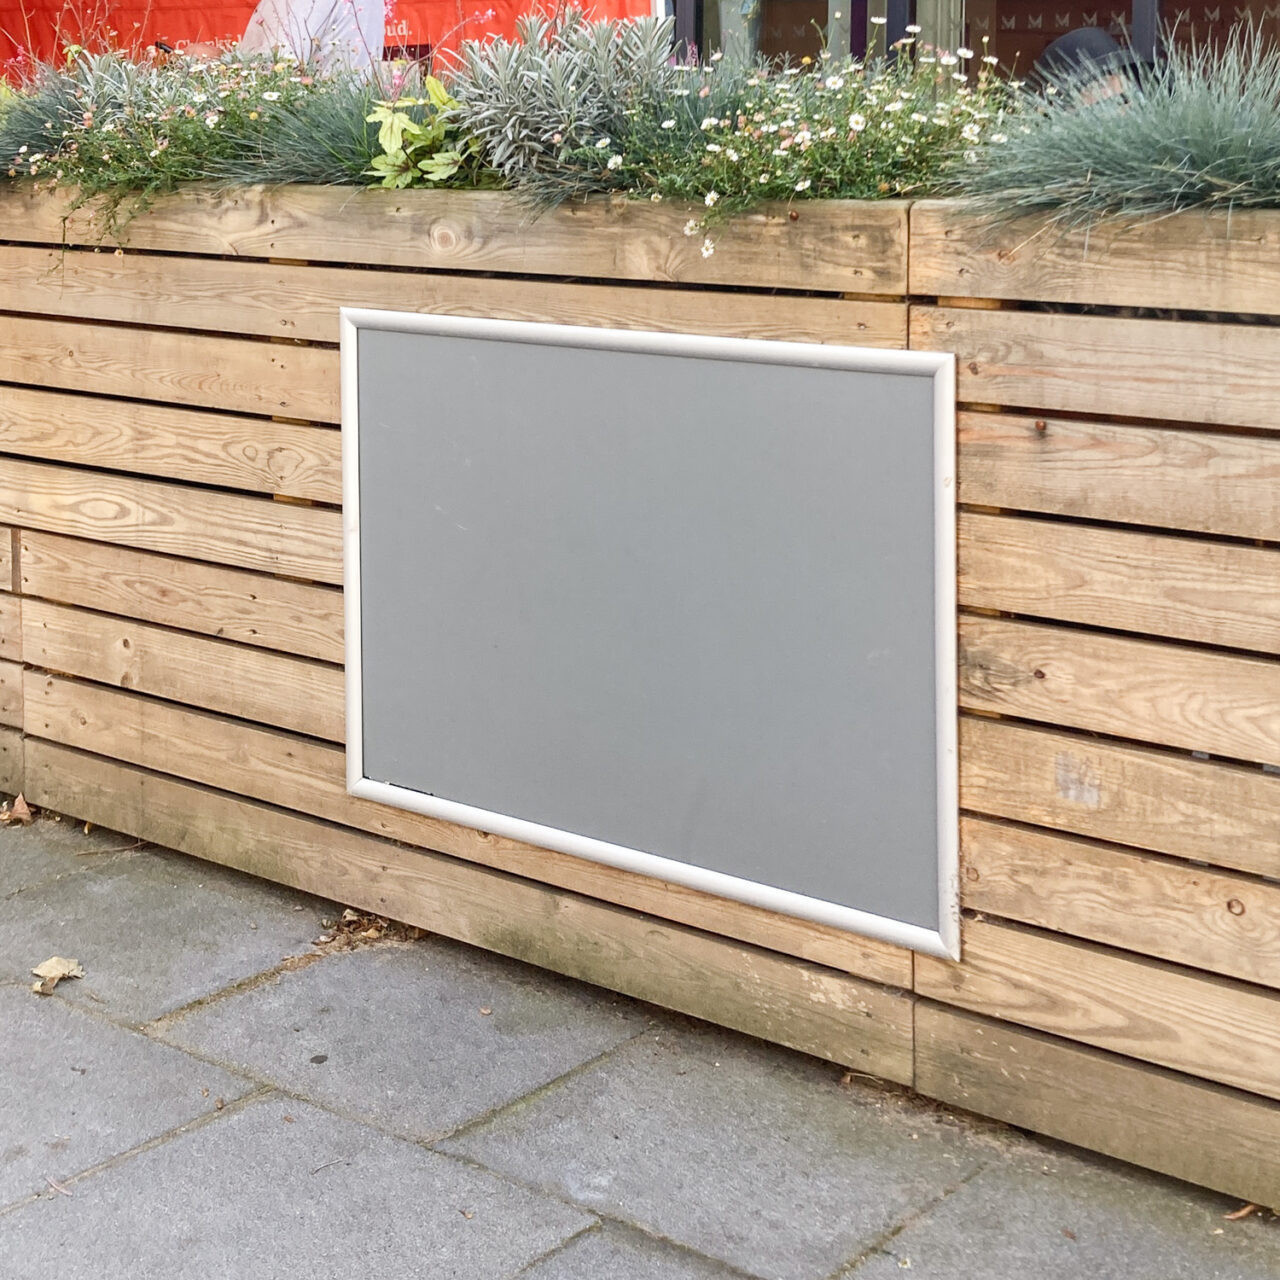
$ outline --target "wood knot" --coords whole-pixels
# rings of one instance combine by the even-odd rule
[[[980,371],[979,365],[975,362],[970,362],[967,367],[970,373],[974,375],[978,375]]]
[[[1037,419],[1034,424],[1036,432],[1044,434],[1047,430],[1047,421],[1042,419]]]
[[[1246,909],[1244,904],[1237,898],[1232,898],[1227,901],[1226,906],[1228,911],[1235,916],[1240,916],[1244,914]]]
[[[1046,679],[1046,674],[1043,669],[1038,668],[1033,671],[1034,678],[1041,680]]]
[[[971,881],[976,881],[980,879],[980,873],[977,868],[967,865],[964,869],[965,878]]]

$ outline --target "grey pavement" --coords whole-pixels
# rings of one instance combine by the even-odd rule
[[[1265,1211],[1231,1222],[1232,1200],[924,1102],[895,1087],[846,1078],[839,1068],[434,937],[411,940],[400,930],[350,949],[314,942],[341,908],[105,832],[44,818],[0,836],[0,1280],[292,1280],[366,1275],[447,1280],[879,1280],[908,1272],[941,1280],[1273,1280],[1280,1272],[1280,1220]],[[31,993],[29,969],[56,954],[77,958],[87,971],[45,998]]]

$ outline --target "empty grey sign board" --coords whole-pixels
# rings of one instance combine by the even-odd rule
[[[346,547],[349,788],[354,794],[937,954],[955,955],[958,942],[954,608],[954,369],[952,356],[347,310],[342,335]]]

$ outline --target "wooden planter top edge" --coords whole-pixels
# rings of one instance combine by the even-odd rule
[[[422,269],[901,296],[907,291],[907,202],[809,201],[766,206],[709,229],[715,252],[703,256],[704,232],[686,236],[685,225],[705,208],[601,197],[536,216],[509,193],[444,190],[404,192],[300,185],[214,190],[195,188],[160,199],[126,226],[121,238],[127,247],[169,252]],[[115,245],[89,207],[70,213],[72,196],[17,186],[0,191],[0,240],[72,246]]]

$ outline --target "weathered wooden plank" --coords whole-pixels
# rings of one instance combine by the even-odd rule
[[[920,201],[910,211],[910,291],[915,294],[1280,315],[1280,221],[1271,210],[1234,210],[1229,213],[1188,212],[1152,220],[1103,222],[1084,230],[1062,231],[1034,218],[999,223],[955,201]]]
[[[13,546],[14,530],[6,526],[0,526],[0,592],[7,592],[13,588],[13,575],[14,567]]]
[[[906,989],[911,983],[911,955],[900,948],[584,860],[353,797],[345,792],[345,754],[336,746],[111,689],[28,670],[26,678],[26,716],[30,733],[70,746],[193,781],[496,868]]]
[[[339,664],[344,660],[342,594],[333,587],[300,583],[119,546],[24,530],[21,536],[22,589],[28,595],[102,611]]]
[[[1169,321],[1024,311],[912,306],[910,318],[912,348],[957,353],[957,398],[970,403],[1275,429],[1280,427],[1275,405],[1280,399],[1280,327]]]
[[[1280,551],[1126,531],[966,512],[959,519],[959,600],[964,605],[1280,654]]]
[[[921,1001],[916,1010],[916,1089],[930,1097],[1256,1203],[1268,1205],[1280,1202],[1280,1106],[1261,1098],[1035,1032]]]
[[[311,427],[206,411],[25,388],[10,387],[0,401],[0,449],[9,454],[154,475],[158,477],[336,503],[341,503],[341,434],[329,427]]]
[[[965,809],[1280,879],[1280,776],[1254,768],[1195,759],[1185,755],[979,717],[962,717],[960,726],[961,806]]]
[[[558,281],[369,270],[188,257],[178,263],[172,258],[133,253],[123,258],[83,251],[0,245],[0,278],[13,283],[13,311],[335,343],[339,340],[339,308],[345,306],[759,338],[903,348],[906,344],[906,303],[842,298],[563,283]]]
[[[21,615],[22,602],[20,597],[12,594],[0,594],[0,659],[21,662],[22,656]]]
[[[916,957],[916,993],[987,1016],[1024,1025],[1270,1097],[1280,1097],[1280,994],[1093,945],[995,922],[966,920],[964,927],[962,964],[923,955]]]
[[[959,495],[962,502],[1068,516],[1280,541],[1280,438],[998,414],[962,413],[959,417]]]
[[[24,656],[27,664],[275,725],[337,742],[343,739],[344,696],[342,670],[335,666],[166,629],[138,621],[102,615],[28,598],[23,611]]]
[[[771,204],[714,229],[715,253],[704,259],[700,237],[683,235],[685,221],[706,212],[701,206],[601,198],[567,205],[536,218],[510,193],[454,191],[394,192],[312,186],[205,190],[185,189],[180,195],[155,200],[153,207],[130,223],[123,238],[130,247],[188,254],[210,254],[449,270],[607,278],[838,292],[905,294],[907,203],[836,201]],[[0,239],[25,243],[97,245],[106,235],[89,208],[71,214],[69,196],[22,188],[7,189],[0,201]]]
[[[27,385],[242,412],[327,422],[339,421],[339,369],[337,352],[330,348],[225,337],[0,315],[0,380]]]
[[[0,791],[11,796],[22,792],[24,783],[23,768],[23,756],[24,740],[21,730],[14,728],[0,728]]]
[[[254,496],[225,493],[111,473],[93,472],[12,458],[0,470],[0,519],[19,527],[47,531],[234,566],[334,584],[342,582],[342,517],[338,511],[277,502]]]
[[[980,818],[964,818],[961,823],[963,855],[962,897],[965,906],[982,912],[1272,987],[1280,987],[1280,884],[1037,830],[1018,828]]]
[[[966,709],[993,712],[1250,761],[1280,764],[1280,662],[1008,619],[969,616],[960,620],[960,702]]]
[[[0,725],[21,728],[23,722],[22,685],[22,676],[23,668],[20,662],[0,661]]]
[[[911,1078],[911,997],[845,974],[441,855],[420,851],[31,739],[27,745],[27,790],[33,802],[322,896],[390,916],[419,927],[900,1082]]]

